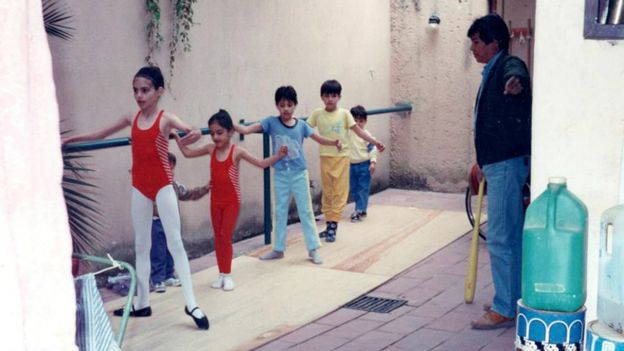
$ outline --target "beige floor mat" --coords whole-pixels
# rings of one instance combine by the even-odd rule
[[[123,350],[188,350],[192,349],[231,350],[247,350],[319,318],[372,289],[446,245],[470,229],[463,212],[376,205],[369,208],[369,217],[361,223],[340,222],[338,231],[337,242],[329,244],[324,242],[320,252],[325,262],[317,266],[309,262],[301,233],[291,233],[285,259],[267,262],[259,261],[257,257],[271,248],[267,246],[248,255],[236,258],[233,263],[233,274],[237,289],[231,292],[210,289],[210,283],[218,274],[216,266],[192,275],[199,305],[208,314],[211,324],[209,332],[196,330],[191,319],[183,313],[184,302],[180,288],[169,288],[165,294],[151,293],[153,315],[149,318],[130,318]],[[121,299],[107,304],[107,309],[111,310],[122,305]],[[120,318],[111,317],[115,329]]]

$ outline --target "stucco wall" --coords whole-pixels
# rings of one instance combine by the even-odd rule
[[[597,291],[599,226],[601,212],[617,203],[622,142],[624,101],[622,94],[624,82],[624,44],[621,40],[615,41],[584,40],[583,35],[584,0],[570,0],[563,6],[561,2],[538,1],[536,9],[536,33],[534,79],[532,183],[533,197],[545,189],[548,177],[558,175],[567,177],[569,189],[585,202],[589,210],[588,291],[588,321],[595,318]]]
[[[391,4],[392,82],[392,97],[397,101],[409,101],[415,106],[409,118],[392,120],[392,153],[391,180],[392,186],[448,192],[460,192],[465,188],[469,167],[474,161],[474,152],[472,132],[472,118],[475,95],[479,85],[482,66],[475,62],[469,49],[470,43],[465,33],[474,19],[487,13],[487,1],[436,1],[392,0]],[[441,19],[440,27],[432,31],[428,25],[428,19],[433,14],[437,14]]]
[[[265,1],[222,0],[196,2],[194,19],[196,23],[191,32],[192,52],[177,55],[171,89],[161,100],[161,105],[194,125],[204,127],[209,116],[219,108],[226,108],[236,120],[242,118],[253,121],[276,113],[273,98],[274,91],[279,85],[290,84],[297,89],[299,96],[298,114],[307,116],[314,108],[322,106],[318,91],[323,80],[334,78],[344,84],[341,105],[348,108],[356,104],[377,108],[390,106],[390,18],[388,1],[374,0],[345,0],[338,2],[328,0],[302,1],[271,0]],[[132,76],[144,62],[147,51],[145,36],[146,16],[142,1],[89,1],[67,0],[76,28],[74,40],[68,42],[50,38],[61,117],[65,119],[64,128],[82,132],[100,128],[127,110],[136,110],[131,89]],[[94,156],[87,163],[98,171],[93,175],[99,187],[97,193],[106,221],[105,232],[113,252],[128,248],[132,238],[129,210],[130,181],[128,171],[131,163],[129,147],[89,152]],[[236,237],[263,230],[261,171],[245,164],[241,170],[243,204]],[[209,217],[209,199],[203,199],[196,203],[183,203],[181,207],[184,238],[190,251],[208,251],[206,240],[213,235]],[[173,144],[171,148],[178,156],[177,179],[190,186],[205,184],[209,178],[209,159],[184,160]],[[306,154],[316,197],[320,191],[318,148],[314,141],[306,141]],[[370,117],[369,130],[383,141],[390,144],[390,115]],[[375,177],[376,186],[383,187],[389,183],[389,157],[383,155]],[[261,156],[261,136],[253,135],[240,144]],[[170,10],[163,10],[162,32],[167,39],[170,29]],[[167,77],[168,71],[167,51],[163,50],[155,57]],[[114,137],[128,136],[130,130],[124,130]],[[170,1],[162,1],[161,7],[169,7]]]

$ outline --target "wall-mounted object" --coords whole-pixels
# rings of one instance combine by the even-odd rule
[[[585,0],[584,38],[588,39],[624,39],[624,0]]]
[[[434,14],[430,16],[428,20],[428,25],[432,28],[438,28],[439,24],[440,26],[441,21],[440,17]]]

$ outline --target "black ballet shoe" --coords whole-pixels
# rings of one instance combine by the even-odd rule
[[[133,306],[132,307],[129,316],[134,317],[150,317],[152,313],[151,307],[149,306],[141,309],[135,310]],[[116,316],[122,316],[124,311],[124,308],[119,308],[121,309],[114,310],[113,314]]]
[[[198,307],[193,308],[190,312],[189,312],[186,306],[185,306],[184,310],[186,314],[190,316],[192,318],[199,329],[208,330],[209,328],[209,322],[207,317],[205,316],[200,318],[196,318],[192,313],[196,310],[200,308]]]

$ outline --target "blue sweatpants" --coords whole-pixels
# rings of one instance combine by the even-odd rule
[[[358,212],[365,212],[367,211],[371,180],[371,176],[369,168],[370,166],[370,160],[358,163],[351,163],[350,168],[350,196],[355,203],[355,210]]]
[[[160,219],[154,219],[152,223],[152,230],[151,234],[152,238],[152,244],[150,252],[151,268],[151,279],[154,284],[160,283],[166,280],[166,279],[174,277],[174,264],[173,259],[167,247],[167,243],[164,230]]]
[[[294,197],[299,218],[303,228],[303,233],[306,246],[309,251],[320,247],[320,241],[317,234],[316,222],[315,222],[309,186],[309,178],[308,171],[276,170],[274,173],[274,194],[275,200],[274,213],[273,234],[274,250],[284,252],[286,248],[287,225],[290,195]]]

